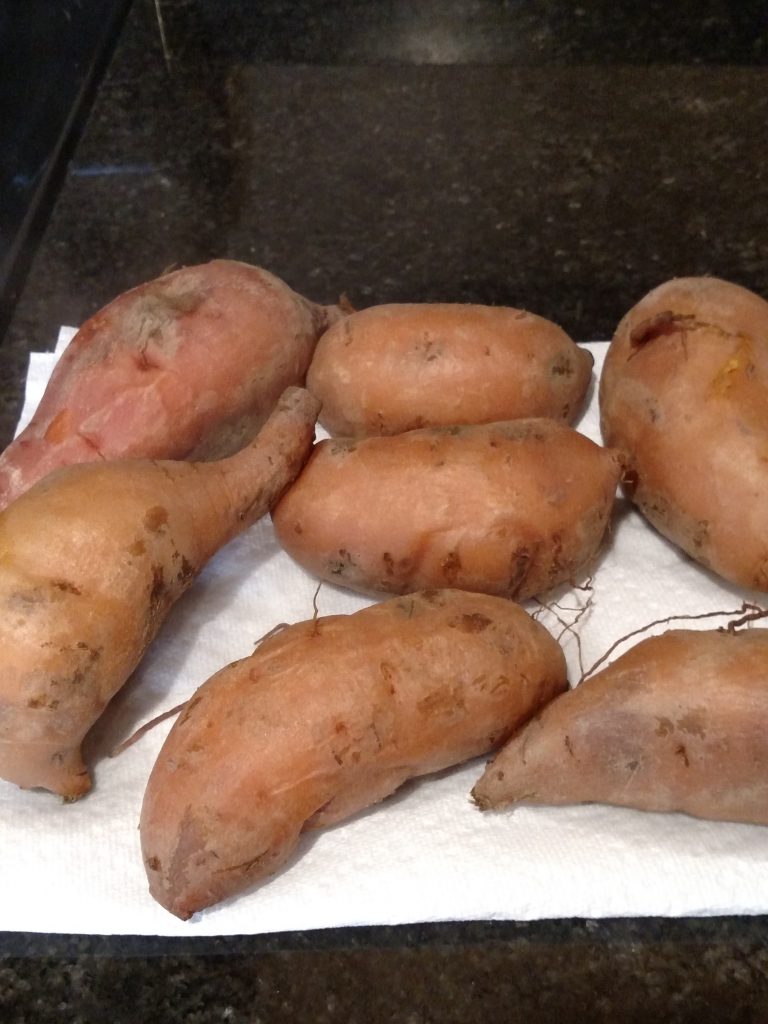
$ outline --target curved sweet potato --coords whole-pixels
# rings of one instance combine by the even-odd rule
[[[588,350],[579,347],[553,322],[519,309],[468,304],[385,304],[355,312],[332,326],[319,340],[307,377],[307,387],[322,400],[321,422],[331,434],[342,436],[394,434],[424,427],[482,423],[543,416],[570,422],[580,410],[591,378],[593,359]]]
[[[43,476],[60,466],[100,459],[129,458],[208,459],[223,457],[242,448],[266,419],[285,387],[302,384],[319,334],[340,314],[339,308],[314,305],[263,269],[230,260],[216,260],[170,273],[124,293],[86,322],[63,353],[32,421],[0,457],[0,509]]]
[[[523,600],[572,579],[597,553],[610,516],[621,467],[617,456],[564,425],[545,418],[475,426],[425,429],[387,437],[324,440],[318,444],[301,475],[272,512],[279,542],[303,568],[330,582],[364,592],[404,593],[419,588],[448,586]]]
[[[25,788],[43,787],[70,798],[86,793],[91,782],[79,750],[83,737],[136,666],[175,600],[187,589],[207,560],[224,544],[262,515],[298,472],[311,447],[318,403],[303,389],[289,388],[251,446],[225,460],[201,463],[131,460],[84,464],[64,468],[42,480],[0,513],[0,632],[0,776]]]
[[[652,525],[696,560],[728,580],[747,588],[768,591],[768,460],[768,302],[738,285],[711,278],[683,278],[670,281],[651,291],[623,317],[609,348],[600,382],[601,425],[605,442],[626,452],[628,493]]]
[[[197,691],[167,737],[150,777],[141,814],[141,843],[152,895],[168,910],[183,918],[241,891],[275,871],[287,860],[303,829],[330,825],[388,796],[409,778],[433,772],[490,750],[566,685],[565,660],[557,642],[519,607],[501,599],[452,591],[431,591],[391,600],[348,616],[332,616],[295,624],[262,643],[253,655],[221,670]]]
[[[473,790],[475,801],[484,809],[516,804],[566,804],[598,802],[652,811],[679,811],[702,818],[768,824],[768,630],[759,629],[733,634],[716,631],[675,630],[641,642],[601,672],[552,702],[499,752]]]

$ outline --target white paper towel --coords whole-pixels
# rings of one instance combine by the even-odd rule
[[[145,780],[171,722],[161,724],[116,759],[105,755],[141,723],[185,699],[217,668],[252,651],[255,641],[277,623],[311,617],[316,583],[279,550],[267,518],[220,552],[175,609],[131,682],[109,708],[90,747],[96,786],[85,799],[70,805],[45,792],[26,792],[0,782],[0,929],[28,931],[170,935],[245,934],[339,926],[449,920],[668,915],[756,914],[768,912],[768,829],[597,806],[522,809],[483,816],[467,796],[483,767],[483,759],[407,785],[390,800],[342,825],[304,837],[291,864],[270,881],[183,924],[162,909],[149,896],[140,853],[137,825]],[[595,571],[591,607],[578,624],[585,667],[592,664],[617,638],[662,616],[739,607],[743,599],[759,598],[719,582],[660,538],[632,509],[620,507],[610,546]],[[22,423],[26,422],[42,393],[56,356],[32,356]],[[360,596],[324,585],[318,597],[319,613],[351,612],[371,603]],[[595,394],[578,428],[594,439],[600,439]],[[562,617],[571,622],[588,595],[575,591],[562,598]],[[562,639],[574,680],[579,677],[576,643],[567,633]],[[598,377],[606,346],[593,344]],[[561,628],[548,612],[543,620],[557,634]],[[73,332],[62,329],[58,352]],[[686,625],[712,628],[718,619]]]

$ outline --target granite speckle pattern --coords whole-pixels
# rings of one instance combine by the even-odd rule
[[[38,251],[0,353],[0,443],[8,442],[20,405],[20,389],[29,348],[52,348],[59,323],[79,323],[117,293],[172,266],[226,255],[264,265],[316,300],[345,292],[359,305],[397,299],[511,302],[553,318],[578,338],[607,336],[625,309],[648,288],[674,274],[711,272],[768,294],[764,223],[768,186],[764,168],[768,125],[768,34],[763,3],[646,4],[630,15],[624,5],[451,0],[438,4],[184,0],[162,3],[170,63],[163,52],[151,0],[136,0]],[[0,1019],[5,1024],[30,1021],[386,1021],[419,1024],[435,1021],[578,1021],[761,1022],[768,1019],[768,919],[730,919],[464,923],[202,941],[0,934]]]

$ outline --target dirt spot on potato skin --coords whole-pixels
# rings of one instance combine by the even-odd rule
[[[146,545],[142,539],[138,539],[128,547],[128,553],[134,557],[138,557],[142,555],[146,552]]]

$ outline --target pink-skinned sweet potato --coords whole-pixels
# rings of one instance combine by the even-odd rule
[[[674,630],[639,643],[598,674],[553,701],[502,748],[473,789],[473,797],[482,809],[524,804],[561,805],[594,802],[660,812],[680,811],[699,818],[768,824],[768,629],[739,632]]]
[[[101,459],[127,458],[218,459],[243,448],[265,420],[285,387],[302,384],[320,333],[341,314],[339,307],[314,305],[266,270],[231,260],[217,260],[167,274],[124,293],[87,320],[62,355],[32,421],[0,457],[0,509],[42,477],[59,466]]]
[[[126,681],[173,606],[215,552],[264,513],[300,470],[311,448],[319,403],[303,389],[289,388],[251,444],[234,456],[211,462],[124,460],[79,464],[49,474],[0,513],[0,742],[0,777],[26,788],[43,787],[70,799],[84,794],[91,783],[81,755],[81,742],[115,693]]]
[[[412,594],[369,607],[353,615],[336,615],[291,625],[262,643],[254,654],[221,670],[197,691],[165,740],[148,783],[141,815],[141,844],[152,895],[168,910],[182,918],[244,890],[281,868],[294,849],[302,830],[332,825],[387,797],[410,778],[434,772],[490,750],[567,685],[565,661],[559,645],[543,627],[512,602],[489,596],[442,590]]]

